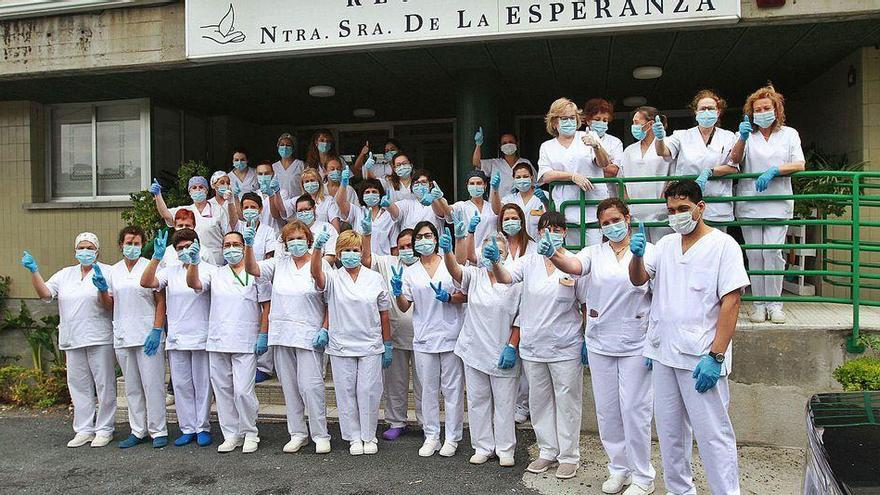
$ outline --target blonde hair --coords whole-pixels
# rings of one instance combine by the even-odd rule
[[[750,95],[748,97],[743,107],[743,111],[744,115],[748,115],[751,122],[753,122],[753,106],[756,101],[762,99],[770,99],[773,103],[775,115],[775,120],[771,126],[771,131],[775,131],[785,125],[784,95],[776,91],[772,83],[768,81],[767,85],[758,89]]]
[[[308,245],[311,246],[313,239],[313,235],[309,227],[299,220],[295,220],[286,224],[281,231],[281,241],[286,247],[286,243],[289,237],[296,233],[301,233],[305,235]]]
[[[546,131],[551,135],[555,137],[559,136],[558,125],[558,120],[570,106],[574,109],[579,126],[582,120],[582,115],[581,111],[574,102],[567,98],[563,97],[554,101],[551,105],[545,117],[545,121]]]
[[[316,168],[311,167],[307,167],[300,173],[302,191],[306,192],[304,185],[308,174],[310,179],[314,179],[319,185],[319,187],[315,194],[310,194],[314,200],[317,206],[324,198],[322,177]]]
[[[363,237],[353,230],[347,230],[338,235],[336,242],[336,256],[341,257],[342,250],[354,248],[361,248]]]

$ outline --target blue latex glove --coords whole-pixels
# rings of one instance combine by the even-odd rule
[[[372,170],[375,165],[375,162],[372,151],[371,153],[370,151],[368,157],[365,161],[363,165],[363,170],[370,171]]]
[[[467,225],[463,219],[463,215],[460,210],[458,210],[453,212],[453,223],[454,231],[456,239],[461,239],[467,237]]]
[[[21,265],[26,268],[29,272],[34,273],[38,271],[38,266],[36,261],[34,257],[27,251],[23,251],[23,255],[21,259]]]
[[[479,127],[477,131],[474,136],[474,141],[476,145],[482,145],[484,141],[484,137],[482,127]]]
[[[476,230],[481,220],[479,214],[475,214],[470,220],[468,227],[468,232],[472,234],[475,233]]]
[[[322,250],[323,248],[329,240],[330,234],[327,229],[327,226],[325,225],[322,232],[319,233],[315,238],[313,244],[314,249]]]
[[[178,255],[178,259],[181,263],[186,264],[191,264],[191,260],[189,258],[189,253],[188,249],[183,249]]]
[[[328,329],[323,328],[315,334],[312,344],[314,349],[324,349],[329,342]]]
[[[159,182],[154,177],[153,181],[149,187],[149,191],[153,196],[161,195],[162,189],[162,188]]]
[[[659,115],[655,116],[655,121],[652,125],[652,128],[655,138],[659,140],[663,140],[666,136],[666,132],[665,128],[662,123],[661,119]]]
[[[273,177],[269,183],[269,194],[267,195],[271,196],[279,192],[281,188],[280,183],[277,179]]]
[[[549,203],[549,199],[545,192],[541,188],[535,187],[534,190],[534,195],[539,198],[538,199],[544,203]]]
[[[430,191],[430,194],[433,202],[434,201],[444,198],[444,194],[443,192],[436,183],[435,181]]]
[[[537,251],[538,249],[538,253],[546,257],[552,257],[556,250],[550,237],[549,229],[545,231],[544,235],[539,241]]]
[[[257,341],[255,345],[254,351],[257,355],[261,355],[265,354],[268,350],[268,333],[259,332],[258,335]]]
[[[517,357],[517,351],[515,347],[511,344],[507,344],[503,350],[499,358],[497,365],[499,369],[509,369],[513,368],[516,363]]]
[[[700,186],[701,190],[705,190],[706,183],[713,174],[712,168],[706,168],[701,171],[695,182]]]
[[[346,165],[345,169],[342,171],[340,181],[340,186],[344,187],[348,186],[352,175],[352,171],[348,165]]]
[[[497,233],[493,232],[491,238],[491,242],[483,247],[483,257],[487,259],[493,263],[498,263],[500,259],[500,252],[498,248],[497,241]]]
[[[255,239],[256,234],[256,230],[255,223],[253,224],[249,223],[244,230],[243,234],[244,242],[246,246],[253,246]]]
[[[392,272],[392,276],[390,282],[392,293],[395,297],[402,295],[402,283],[403,267],[395,268],[393,265],[391,268]]]
[[[190,246],[187,250],[187,255],[189,258],[190,263],[194,265],[198,265],[201,260],[200,257],[200,245],[197,239]]]
[[[392,363],[392,349],[393,349],[391,341],[384,341],[383,346],[384,344],[384,349],[382,357],[382,368],[387,369]]]
[[[739,135],[740,140],[747,140],[752,133],[753,129],[749,121],[748,115],[747,114],[743,116],[743,121],[739,125],[738,129]]]
[[[146,356],[151,356],[155,355],[160,345],[162,332],[165,331],[161,328],[152,328],[148,334],[145,340],[143,347],[143,351]]]
[[[653,359],[649,358],[645,358],[645,366],[652,370],[653,368]]]
[[[764,192],[768,187],[771,181],[780,174],[779,166],[773,166],[760,175],[756,180],[755,185],[757,192]]]
[[[584,366],[589,366],[588,355],[588,353],[587,348],[585,343],[582,344],[581,353],[581,364]]]
[[[372,224],[371,211],[369,208],[365,208],[364,212],[364,216],[361,221],[361,225],[362,231],[364,235],[372,235]]]
[[[384,194],[381,199],[379,206],[383,208],[389,208],[391,204],[390,197],[388,194]]]
[[[696,381],[695,388],[699,393],[703,393],[714,387],[720,377],[721,369],[721,364],[708,355],[703,355],[693,372],[692,376]]]
[[[424,206],[429,206],[431,205],[433,201],[433,197],[430,192],[431,191],[427,191],[420,199],[420,203]]]
[[[93,271],[92,282],[99,292],[106,292],[109,290],[109,286],[99,266],[96,262],[93,266]]]
[[[270,182],[260,182],[259,184],[259,188],[261,193],[266,196],[271,196],[271,189]]]
[[[492,189],[496,189],[500,186],[501,182],[501,176],[500,172],[495,172],[492,176],[490,180],[490,186]]]
[[[240,197],[242,193],[242,191],[239,183],[237,182],[232,182],[232,187],[233,193],[236,197]]]
[[[164,256],[167,248],[168,231],[163,231],[159,230],[154,239],[152,260],[153,259],[161,260]]]
[[[429,283],[430,287],[434,290],[436,299],[441,302],[446,303],[450,302],[451,296],[446,290],[442,288],[442,282],[438,282],[438,285],[435,287],[433,283]]]
[[[638,232],[631,236],[630,245],[630,250],[634,256],[639,257],[643,257],[645,253],[645,250],[647,242],[645,230],[643,223],[640,220]]]
[[[443,234],[440,237],[439,242],[439,246],[443,253],[449,253],[453,251],[453,244],[451,235],[448,227],[446,227]]]

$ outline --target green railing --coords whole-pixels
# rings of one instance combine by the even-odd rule
[[[744,301],[818,302],[852,305],[853,330],[846,343],[848,352],[859,353],[865,351],[859,337],[861,306],[880,307],[880,300],[865,298],[863,292],[870,290],[880,290],[880,262],[864,261],[863,257],[880,252],[880,222],[862,220],[868,208],[880,208],[880,195],[871,193],[880,188],[880,172],[851,172],[807,171],[793,174],[799,177],[830,177],[836,180],[836,193],[715,197],[704,198],[706,202],[730,202],[781,200],[808,201],[821,200],[846,207],[850,217],[795,218],[788,220],[738,220],[727,222],[706,222],[718,226],[808,226],[818,229],[821,243],[788,243],[772,245],[743,244],[742,249],[816,250],[817,269],[748,270],[749,275],[773,275],[813,277],[832,286],[847,289],[849,297],[840,297],[791,295],[776,297],[743,296]],[[587,218],[586,207],[598,204],[600,200],[588,199],[582,191],[578,199],[551,206],[562,212],[569,208],[579,209],[580,224],[569,224],[568,229],[579,231],[579,243],[565,246],[572,251],[585,247],[587,229],[599,229],[597,218]],[[615,184],[622,198],[626,183],[657,182],[697,178],[693,176],[663,176],[628,178],[590,178],[592,184]],[[627,204],[666,204],[663,198],[651,199],[628,199]],[[709,180],[731,180],[756,178],[760,174],[734,174]],[[834,227],[848,232],[850,237],[841,239],[830,234]],[[669,226],[665,221],[643,222],[646,227]],[[571,185],[571,182],[556,182],[551,185],[551,204],[553,195],[552,188],[561,185]],[[878,229],[871,240],[866,240],[869,229]]]

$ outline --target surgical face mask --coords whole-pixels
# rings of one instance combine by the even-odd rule
[[[362,253],[353,251],[343,251],[340,256],[342,265],[346,268],[351,269],[355,268],[361,265]]]
[[[231,265],[238,264],[242,260],[243,256],[243,249],[239,247],[230,247],[223,249],[223,257],[226,262]]]
[[[416,262],[418,258],[414,254],[413,249],[409,248],[399,249],[398,257],[401,262],[407,266],[411,265]]]
[[[411,174],[412,170],[412,164],[401,164],[395,168],[395,171],[398,176],[402,178],[409,178]]]
[[[89,249],[75,249],[75,258],[79,261],[81,265],[86,266],[91,266],[95,261],[97,257],[97,251]]]
[[[608,126],[608,122],[594,120],[590,122],[590,126],[591,130],[597,133],[600,137],[604,137],[605,133],[607,132]]]
[[[467,187],[469,195],[473,198],[482,197],[486,188],[482,185],[477,185],[469,184]]]
[[[137,260],[140,256],[142,249],[142,247],[138,245],[124,245],[122,250],[124,257],[130,260]]]
[[[366,205],[371,207],[379,204],[380,198],[379,193],[364,193],[363,196],[363,200]]]
[[[564,119],[560,118],[559,120],[558,129],[561,135],[566,136],[573,136],[578,128],[578,123],[576,118],[572,119]]]
[[[637,124],[633,124],[631,127],[631,133],[634,138],[639,141],[643,140],[646,136],[647,132],[642,125]]]
[[[624,220],[610,224],[601,227],[602,233],[610,240],[614,242],[620,242],[625,238],[628,232],[628,228]]]
[[[325,153],[329,152],[332,147],[332,143],[330,142],[318,142],[317,145],[318,152]]]
[[[257,178],[259,186],[262,188],[268,187],[272,179],[272,176],[268,175],[258,175]]]
[[[311,225],[315,219],[315,215],[313,210],[304,210],[296,212],[296,218],[300,221],[307,225]]]
[[[697,112],[695,117],[699,127],[706,128],[710,128],[714,126],[718,119],[718,114],[717,110],[706,109]]]
[[[286,242],[287,249],[290,254],[295,257],[301,257],[306,253],[308,249],[308,245],[307,240],[303,239],[293,239]]]
[[[415,243],[415,251],[422,255],[429,255],[435,252],[436,243],[434,239],[418,239]]]
[[[207,194],[205,190],[196,190],[190,191],[190,196],[192,200],[196,203],[200,203],[206,201]]]
[[[253,208],[244,209],[242,213],[245,220],[249,223],[257,219],[260,215],[260,210]]]
[[[517,145],[514,143],[505,143],[500,146],[500,149],[503,154],[508,156],[513,155],[517,152]]]
[[[518,234],[521,230],[522,227],[520,221],[517,219],[509,219],[502,222],[502,229],[507,235],[512,236]]]
[[[278,154],[279,154],[281,158],[288,158],[292,155],[293,151],[293,147],[291,146],[285,145],[281,145],[279,146],[278,147]]]
[[[394,157],[397,153],[397,150],[388,150],[390,151],[385,151],[384,156],[387,161],[392,161]]]
[[[314,195],[319,189],[320,188],[320,184],[316,181],[306,181],[303,186],[306,192],[310,194],[310,195]]]
[[[229,191],[230,190],[229,187],[224,186],[217,188],[217,193],[222,197],[226,195]]]
[[[677,233],[684,235],[690,234],[697,227],[697,220],[693,218],[692,212],[683,212],[669,215],[668,219],[670,227]]]
[[[527,177],[525,178],[514,178],[513,183],[514,187],[520,192],[524,192],[532,188],[532,179]]]
[[[425,195],[428,191],[428,186],[422,183],[415,183],[412,187],[412,191],[416,196],[421,197]]]
[[[554,232],[550,232],[550,239],[554,248],[554,249],[558,249],[563,246],[564,237],[565,233]]]
[[[240,170],[247,168],[247,161],[241,160],[234,160],[233,163],[234,168]]]
[[[327,175],[328,179],[334,182],[339,182],[339,181],[341,177],[341,172],[338,170],[332,170],[327,173]]]
[[[753,113],[753,120],[755,124],[762,128],[767,128],[772,125],[776,118],[775,111],[771,110],[766,112]]]

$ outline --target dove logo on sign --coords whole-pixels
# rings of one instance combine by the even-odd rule
[[[219,44],[238,43],[243,42],[246,38],[244,33],[235,29],[234,25],[235,15],[233,4],[230,2],[228,11],[220,20],[217,24],[199,26],[208,33],[202,35],[202,38],[208,39]]]

